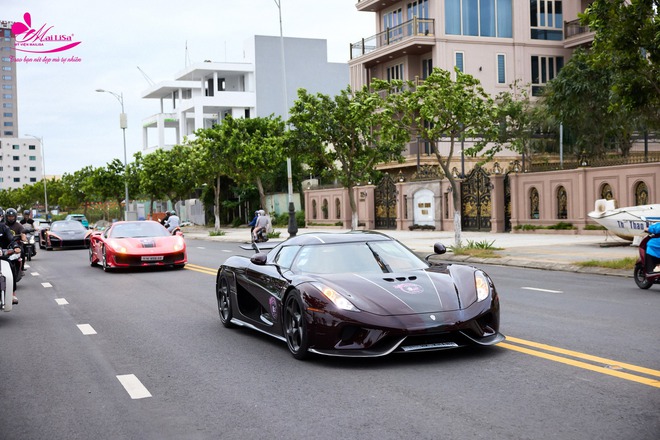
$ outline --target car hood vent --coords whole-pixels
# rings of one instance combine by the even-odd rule
[[[142,240],[140,241],[143,248],[152,248],[156,247],[156,244],[154,240]]]

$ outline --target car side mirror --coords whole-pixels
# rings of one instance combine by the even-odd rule
[[[250,259],[251,263],[255,264],[256,265],[265,265],[267,260],[267,254],[263,253],[255,253]]]
[[[446,253],[446,248],[442,243],[438,242],[434,244],[434,253],[438,255],[440,255]]]

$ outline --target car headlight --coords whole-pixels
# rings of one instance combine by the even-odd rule
[[[183,249],[185,244],[184,239],[180,236],[178,236],[176,241],[174,245],[174,251],[179,251]]]
[[[118,243],[111,242],[107,242],[108,247],[109,246],[117,253],[123,254],[127,252],[127,249],[123,246],[122,246]]]
[[[352,304],[349,300],[335,290],[321,283],[312,283],[327,299],[331,301],[334,305],[343,310],[352,311],[359,311],[359,309]]]
[[[487,277],[484,272],[479,271],[475,271],[475,287],[477,295],[477,301],[482,301],[489,297],[490,291],[490,283]]]

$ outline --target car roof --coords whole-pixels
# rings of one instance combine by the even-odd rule
[[[372,231],[351,231],[340,233],[330,232],[319,232],[303,234],[290,238],[283,243],[285,245],[315,245],[332,244],[358,242],[371,241],[391,241],[395,239],[381,233]]]

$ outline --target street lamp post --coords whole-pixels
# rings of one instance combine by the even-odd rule
[[[118,94],[114,92],[102,89],[97,89],[96,92],[103,92],[112,94],[119,102],[121,106],[120,123],[120,128],[122,129],[123,135],[124,160],[124,164],[125,170],[124,169],[125,190],[125,209],[124,220],[129,220],[128,216],[129,208],[128,174],[127,152],[126,147],[126,134],[125,136],[127,125],[127,116],[124,109],[123,93]]]
[[[41,149],[42,161],[42,178],[44,186],[44,201],[46,217],[46,220],[48,220],[49,209],[48,208],[47,185],[46,173],[45,164],[45,153],[44,146],[43,137],[39,137],[31,134],[27,134],[24,136],[28,136],[39,140]]]
[[[289,214],[288,231],[290,237],[296,236],[298,231],[297,222],[295,216],[295,209],[293,199],[292,169],[291,158],[287,156],[287,171],[288,193],[288,210]],[[281,0],[274,0],[279,12],[280,41],[281,45],[281,59],[282,71],[283,93],[283,100],[284,104],[283,111],[283,117],[286,118],[288,113],[288,100],[286,74],[285,55],[282,23],[281,4]]]

